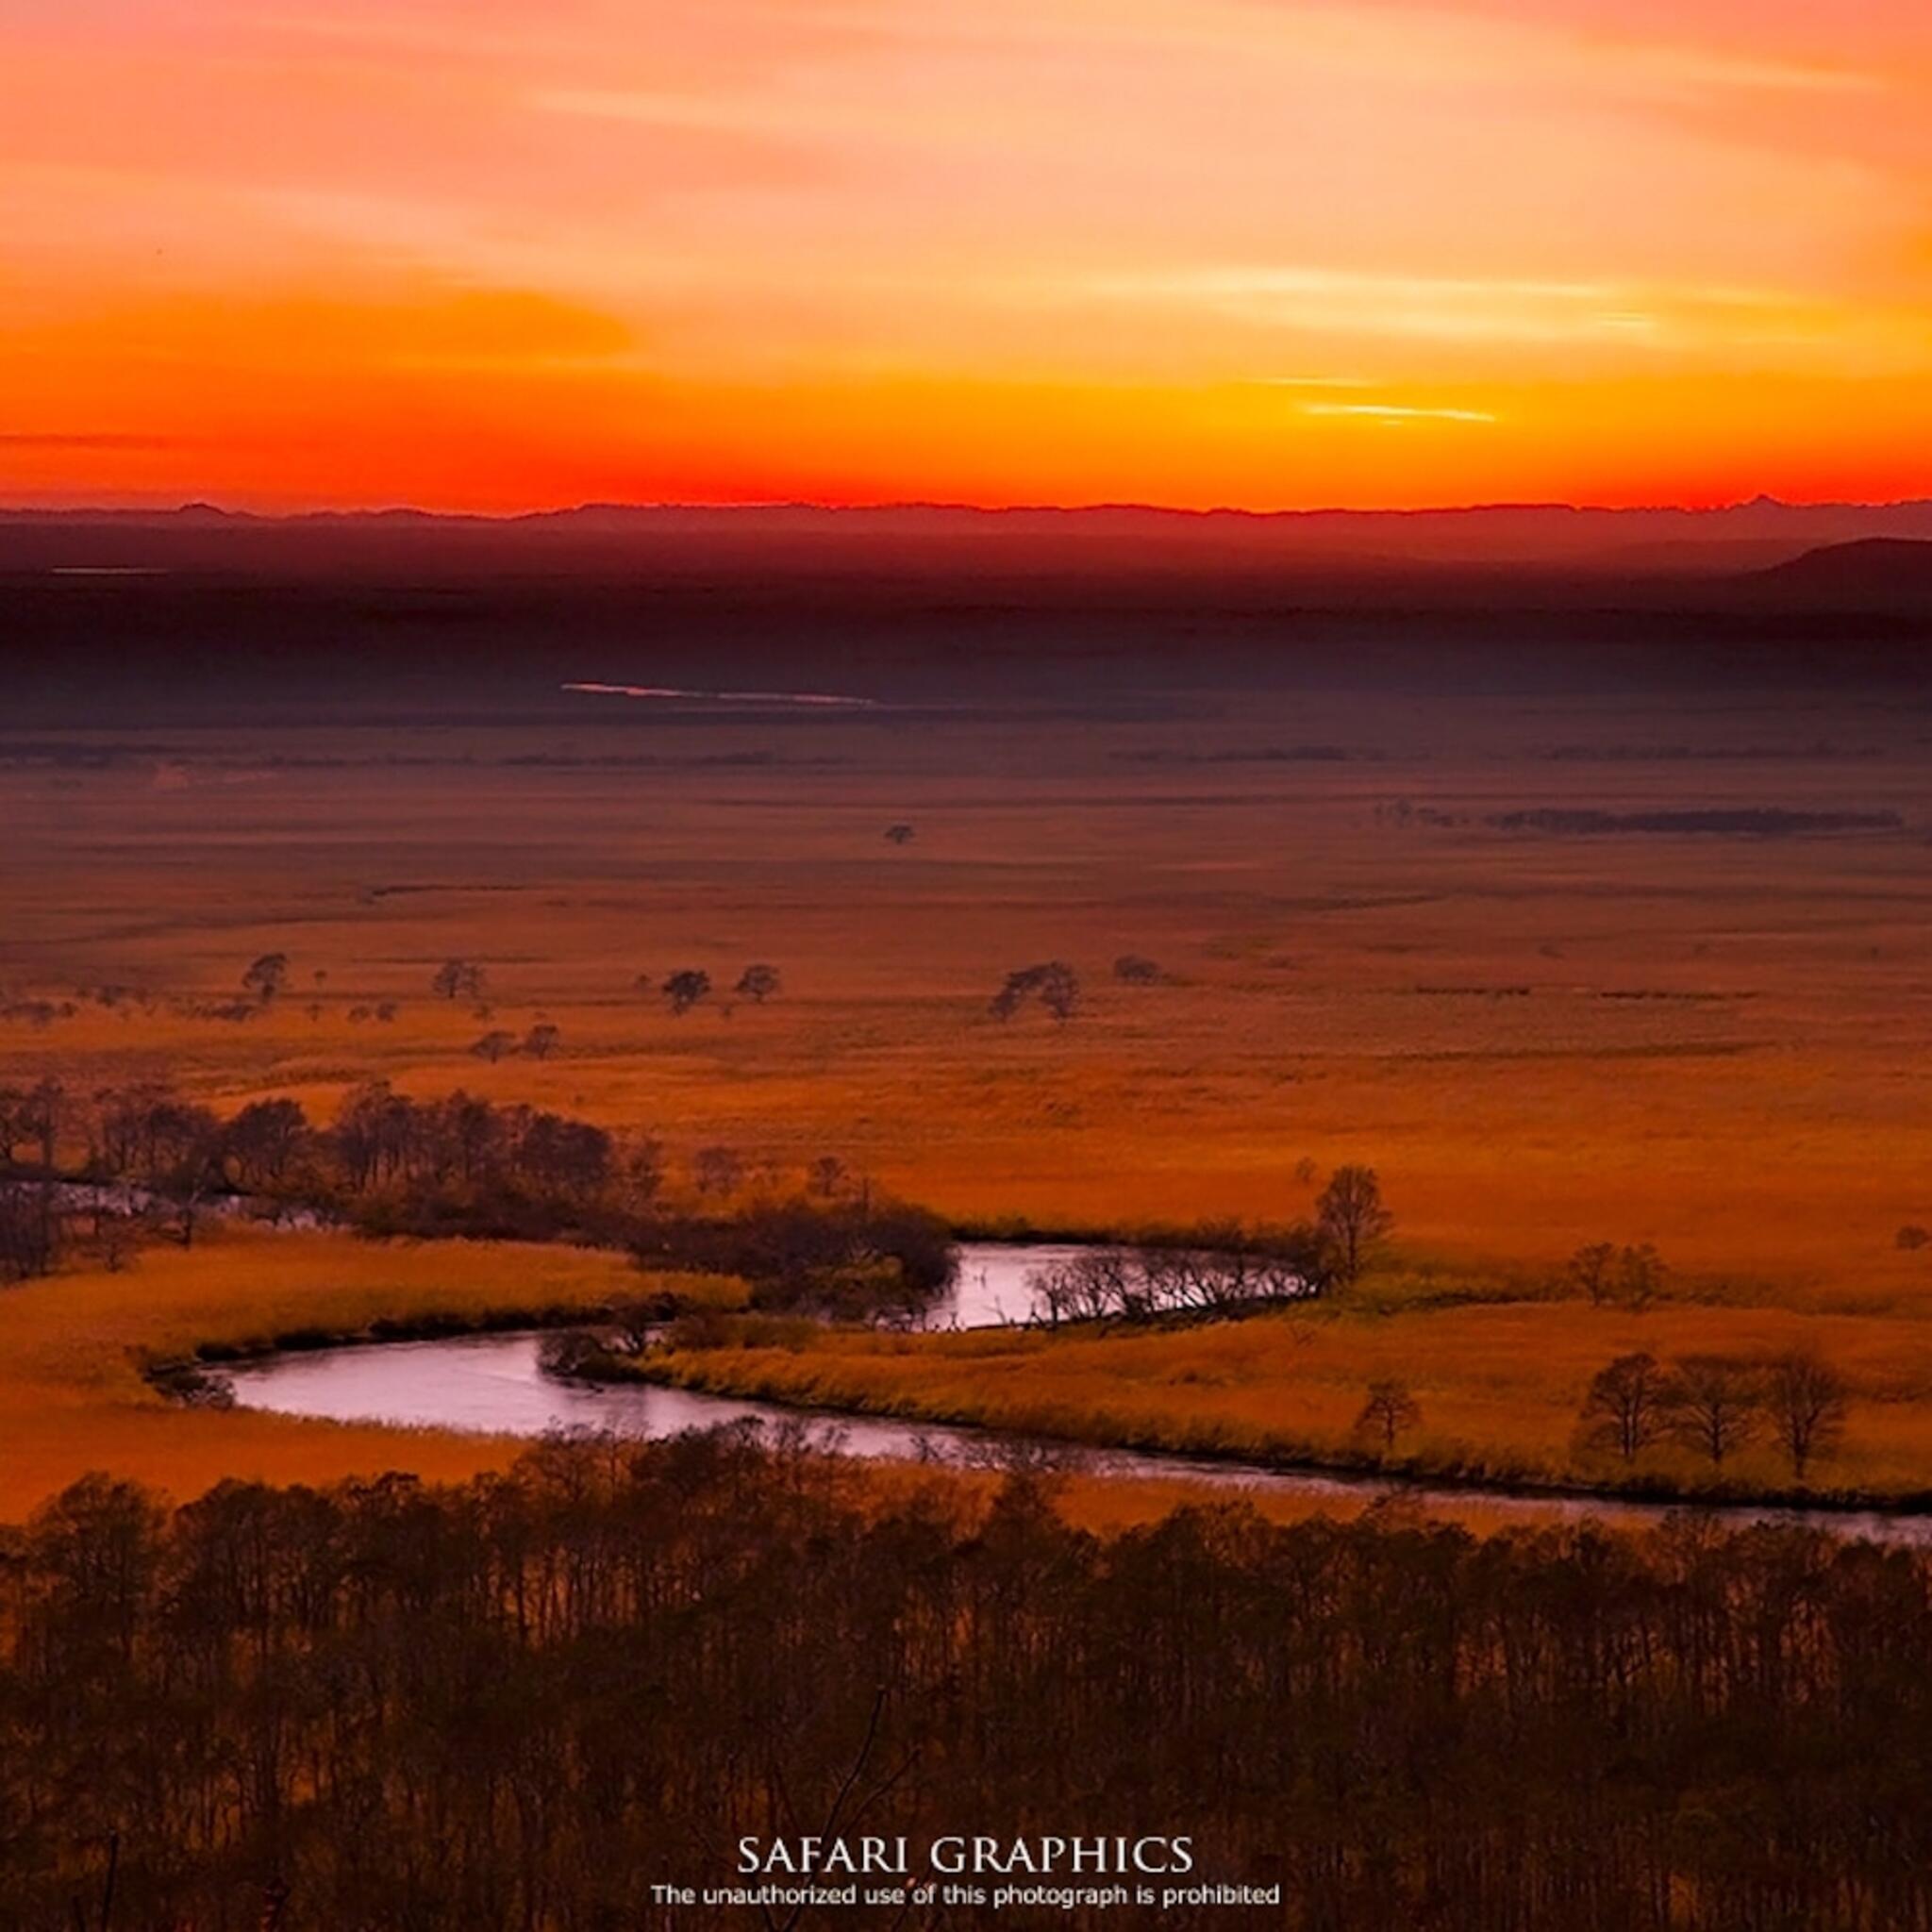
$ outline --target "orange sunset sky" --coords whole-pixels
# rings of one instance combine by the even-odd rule
[[[259,508],[389,504],[502,510],[593,499],[1228,503],[1262,508],[1565,498],[1607,503],[1932,494],[1932,8],[1924,0],[8,0],[0,16],[0,500],[17,504],[219,502]]]

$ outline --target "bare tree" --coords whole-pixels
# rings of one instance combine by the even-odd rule
[[[1727,1357],[1702,1355],[1684,1357],[1677,1365],[1674,1424],[1681,1439],[1708,1457],[1715,1469],[1754,1437],[1760,1418],[1761,1388],[1758,1374],[1750,1364]]]
[[[662,985],[662,992],[673,1014],[682,1015],[705,999],[712,989],[709,974],[699,969],[682,969],[667,975]]]
[[[1579,1247],[1570,1257],[1563,1270],[1564,1283],[1585,1294],[1593,1306],[1601,1306],[1609,1296],[1615,1274],[1616,1249],[1611,1242],[1595,1242]]]
[[[1394,1216],[1384,1204],[1375,1170],[1363,1165],[1346,1164],[1336,1169],[1316,1202],[1319,1230],[1334,1244],[1338,1257],[1337,1275],[1345,1286],[1357,1281],[1374,1253],[1395,1225]]]
[[[457,957],[446,960],[432,976],[431,989],[438,996],[453,1001],[458,998],[480,998],[486,978],[483,967],[476,963]]]
[[[1618,1357],[1592,1377],[1582,1412],[1596,1433],[1629,1463],[1668,1430],[1676,1398],[1676,1391],[1661,1366],[1647,1353],[1639,1352]]]
[[[1764,1377],[1763,1405],[1774,1434],[1790,1461],[1795,1480],[1805,1481],[1813,1457],[1828,1454],[1840,1439],[1848,1411],[1848,1391],[1842,1375],[1810,1350],[1793,1350],[1773,1360]]]
[[[1643,1310],[1662,1291],[1668,1272],[1657,1249],[1652,1244],[1625,1245],[1618,1254],[1616,1286],[1619,1298],[1633,1309]]]
[[[734,991],[761,1005],[767,998],[778,992],[781,987],[781,977],[777,969],[766,963],[758,962],[746,966],[735,986]]]
[[[530,1027],[523,1042],[523,1050],[539,1060],[545,1060],[560,1042],[560,1028],[553,1023],[540,1022]]]
[[[504,1029],[492,1029],[480,1037],[472,1044],[470,1051],[472,1055],[493,1064],[516,1050],[516,1042],[513,1035]]]
[[[1384,1455],[1391,1452],[1400,1433],[1420,1424],[1421,1411],[1407,1384],[1399,1379],[1388,1378],[1370,1382],[1367,1400],[1357,1424],[1357,1430],[1380,1437]]]

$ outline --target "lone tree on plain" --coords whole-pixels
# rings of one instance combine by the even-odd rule
[[[1000,991],[990,1004],[990,1012],[1004,1022],[1019,1010],[1029,997],[1037,997],[1046,1011],[1060,1024],[1071,1019],[1077,1008],[1080,991],[1078,978],[1072,967],[1057,959],[1010,972]]]
[[[1762,1404],[1777,1441],[1790,1461],[1795,1480],[1805,1481],[1813,1457],[1829,1454],[1840,1439],[1848,1409],[1848,1391],[1841,1374],[1812,1351],[1795,1350],[1774,1359],[1765,1376]]]
[[[1337,1275],[1345,1286],[1355,1284],[1374,1250],[1394,1227],[1395,1218],[1383,1202],[1376,1171],[1364,1165],[1346,1164],[1336,1169],[1316,1202],[1318,1227],[1337,1253]]]
[[[513,1036],[506,1030],[496,1029],[486,1033],[474,1042],[470,1050],[473,1055],[493,1064],[515,1050],[516,1043]]]
[[[781,977],[777,969],[768,963],[757,962],[746,967],[734,987],[735,992],[759,1005],[781,990]]]
[[[1421,1409],[1405,1382],[1389,1377],[1369,1384],[1367,1400],[1357,1424],[1357,1429],[1380,1438],[1383,1455],[1391,1452],[1399,1435],[1421,1423]]]
[[[1728,1457],[1746,1444],[1756,1433],[1760,1414],[1761,1391],[1758,1375],[1749,1364],[1729,1357],[1703,1355],[1685,1357],[1678,1365],[1674,1426],[1682,1439],[1707,1457],[1714,1468],[1720,1468]]]
[[[1607,1441],[1627,1463],[1634,1463],[1641,1451],[1662,1438],[1671,1424],[1677,1391],[1660,1365],[1647,1353],[1639,1352],[1617,1357],[1592,1378],[1582,1412],[1599,1439]]]
[[[255,959],[243,973],[241,983],[244,991],[252,993],[264,1004],[269,1003],[286,989],[290,975],[290,961],[286,953],[277,951],[265,954]]]
[[[483,992],[485,978],[484,969],[475,962],[458,958],[453,958],[446,960],[432,976],[431,989],[437,996],[453,1001],[459,997],[479,998]]]
[[[523,1051],[540,1060],[546,1059],[560,1042],[560,1028],[552,1022],[540,1022],[530,1027],[523,1042]]]
[[[1160,969],[1156,961],[1144,956],[1128,953],[1117,957],[1113,963],[1112,972],[1116,980],[1128,984],[1150,985],[1158,983],[1161,977]]]
[[[914,826],[910,823],[899,822],[887,826],[884,836],[887,841],[896,846],[902,847],[912,841],[915,836]]]
[[[711,990],[711,982],[708,973],[697,969],[682,969],[666,975],[661,990],[673,1015],[682,1015],[706,998]]]

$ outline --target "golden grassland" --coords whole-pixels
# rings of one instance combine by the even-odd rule
[[[1510,1482],[1617,1486],[1633,1475],[1620,1459],[1578,1437],[1578,1416],[1592,1374],[1618,1355],[1644,1350],[1664,1360],[1699,1354],[1759,1356],[1813,1348],[1840,1370],[1852,1393],[1851,1420],[1841,1448],[1811,1472],[1814,1488],[1898,1496],[1932,1488],[1932,1324],[1916,1319],[1664,1303],[1640,1312],[1559,1300],[1480,1303],[1384,1296],[1361,1302],[1158,1330],[985,1330],[924,1336],[831,1329],[760,1344],[753,1324],[741,1344],[678,1348],[653,1357],[647,1373],[691,1389],[937,1422],[967,1423],[1077,1441],[1252,1459],[1353,1461],[1377,1454],[1357,1427],[1371,1381],[1404,1381],[1421,1408],[1418,1425],[1402,1433],[1390,1462],[1396,1468]],[[1739,1491],[1789,1491],[1791,1470],[1773,1441],[1764,1436],[1727,1460],[1722,1475]],[[1712,1482],[1711,1465],[1683,1448],[1661,1443],[1644,1452],[1633,1474],[1690,1490]]]
[[[1032,1419],[1108,1416],[1177,1440],[1339,1440],[1372,1372],[1403,1374],[1424,1403],[1417,1452],[1539,1469],[1559,1464],[1586,1374],[1621,1347],[1769,1349],[1804,1325],[1859,1384],[1840,1479],[1888,1487],[1932,1481],[1922,1375],[1932,1252],[1895,1245],[1902,1224],[1932,1222],[1932,879],[1925,871],[1924,720],[1847,701],[1806,709],[1544,700],[1377,708],[1232,696],[1218,708],[871,720],[624,719],[498,726],[74,734],[75,758],[0,755],[0,1083],[56,1074],[77,1091],[165,1073],[218,1106],[289,1091],[325,1116],[348,1085],[378,1075],[424,1096],[464,1086],[658,1132],[679,1171],[701,1145],[729,1143],[782,1188],[823,1153],[957,1219],[1086,1227],[1306,1212],[1297,1162],[1375,1164],[1411,1256],[1455,1274],[1542,1279],[1581,1241],[1656,1242],[1675,1270],[1678,1297],[1638,1319],[1552,1300],[1279,1321],[1108,1341],[847,1340],[733,1368],[818,1397]],[[158,1251],[124,1281],[74,1276],[0,1298],[0,1375],[8,1391],[62,1389],[63,1423],[21,1419],[0,1481],[16,1501],[103,1458],[141,1464],[182,1491],[225,1471],[346,1467],[401,1446],[251,1417],[172,1414],[120,1370],[117,1350],[261,1329],[275,1297],[307,1298],[300,1239],[233,1235],[189,1257]],[[1549,805],[1897,810],[1904,830],[1838,838],[1558,837],[1502,831],[1492,814]],[[400,1258],[360,1246],[330,1293],[407,1314],[416,1291],[490,1297],[470,1246]],[[1008,969],[1053,957],[1075,965],[1087,993],[1074,1022],[991,1019],[985,1003]],[[253,957],[287,951],[292,989],[253,1019],[216,1018]],[[680,1020],[634,981],[692,964],[724,993]],[[553,1057],[478,1060],[472,1041],[545,1019],[562,1029]],[[429,976],[451,955],[485,965],[486,1002],[435,1000]],[[64,1340],[118,1392],[95,1407],[45,1365]],[[107,984],[142,995],[34,1024],[30,1005]],[[776,964],[784,990],[762,1008],[724,992],[749,960]],[[420,1468],[458,1468],[508,1449],[427,1441],[408,1450]],[[1159,961],[1161,984],[1118,985],[1108,963],[1129,950]],[[1347,757],[1304,762],[1276,749],[1332,741]]]
[[[1531,837],[1485,825],[1488,813],[1541,802],[1918,808],[1919,762],[1907,754],[1813,762],[1549,762],[1537,745],[1687,732],[1675,720],[1517,718],[1517,749],[1440,751],[1332,765],[1143,764],[1153,726],[1083,729],[1076,759],[1038,725],[1029,744],[982,728],[790,727],[769,766],[693,764],[691,745],[759,750],[754,726],[684,727],[682,763],[617,771],[492,763],[490,741],[441,745],[445,763],[391,766],[358,739],[341,768],[295,768],[230,743],[163,766],[0,770],[1,986],[15,1001],[111,983],[144,989],[155,1004],[0,1026],[0,1080],[53,1070],[82,1088],[167,1068],[217,1102],[287,1091],[325,1112],[354,1080],[381,1074],[423,1094],[463,1085],[657,1129],[677,1154],[724,1141],[791,1174],[825,1151],[952,1216],[1086,1224],[1303,1210],[1296,1162],[1374,1161],[1410,1237],[1433,1248],[1550,1263],[1585,1240],[1655,1241],[1683,1268],[1739,1275],[1815,1306],[1868,1307],[1932,1287],[1932,1256],[1896,1250],[1896,1229],[1932,1215],[1932,901],[1921,833],[1788,840]],[[1064,1028],[1033,1011],[1002,1025],[985,1005],[1008,968],[1058,956],[1083,974],[1087,1010]],[[719,997],[679,1020],[633,981],[698,964],[724,990],[750,959],[774,962],[785,988],[766,1008]],[[206,1017],[264,950],[291,955],[293,989],[270,1013],[245,1022]],[[489,1028],[522,1033],[541,1016],[562,1029],[557,1055],[484,1063],[468,1049]],[[484,962],[489,1009],[431,998],[429,975],[451,954]],[[1108,964],[1126,950],[1158,960],[1166,984],[1118,986]],[[1394,824],[1390,803],[1408,798],[1462,823]],[[903,816],[918,837],[894,850],[880,828]]]
[[[450,1316],[482,1323],[501,1308],[566,1305],[591,1307],[637,1291],[641,1280],[623,1256],[566,1247],[489,1242],[369,1242],[344,1235],[236,1228],[215,1230],[188,1251],[169,1242],[144,1250],[137,1266],[123,1273],[75,1272],[0,1291],[0,1517],[15,1518],[86,1472],[100,1469],[150,1483],[184,1500],[225,1477],[315,1483],[404,1467],[430,1478],[453,1478],[506,1464],[527,1444],[503,1439],[306,1422],[244,1411],[187,1407],[161,1395],[142,1376],[148,1362],[185,1356],[204,1341],[248,1345],[300,1328],[357,1331],[377,1317]]]

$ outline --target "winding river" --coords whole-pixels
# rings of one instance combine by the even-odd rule
[[[992,1431],[872,1417],[835,1417],[778,1405],[641,1384],[591,1384],[548,1377],[539,1366],[540,1333],[522,1331],[445,1340],[348,1345],[274,1356],[224,1369],[238,1406],[292,1416],[534,1437],[558,1431],[591,1431],[654,1439],[731,1423],[813,1424],[824,1446],[859,1457],[984,1464],[1012,1439]],[[1183,1479],[1228,1490],[1292,1493],[1342,1503],[1400,1494],[1426,1507],[1479,1507],[1487,1515],[1524,1522],[1610,1518],[1623,1522],[1657,1522],[1689,1507],[1563,1493],[1524,1493],[1475,1485],[1429,1484],[1129,1451],[1070,1451],[1076,1466],[1117,1477]],[[1024,1281],[1029,1270],[1074,1252],[1065,1248],[965,1244],[953,1290],[931,1318],[935,1326],[986,1327],[1020,1318],[1029,1306]],[[1932,1545],[1932,1516],[1732,1506],[1711,1512],[1729,1522],[1803,1521],[1848,1536],[1898,1544]]]

